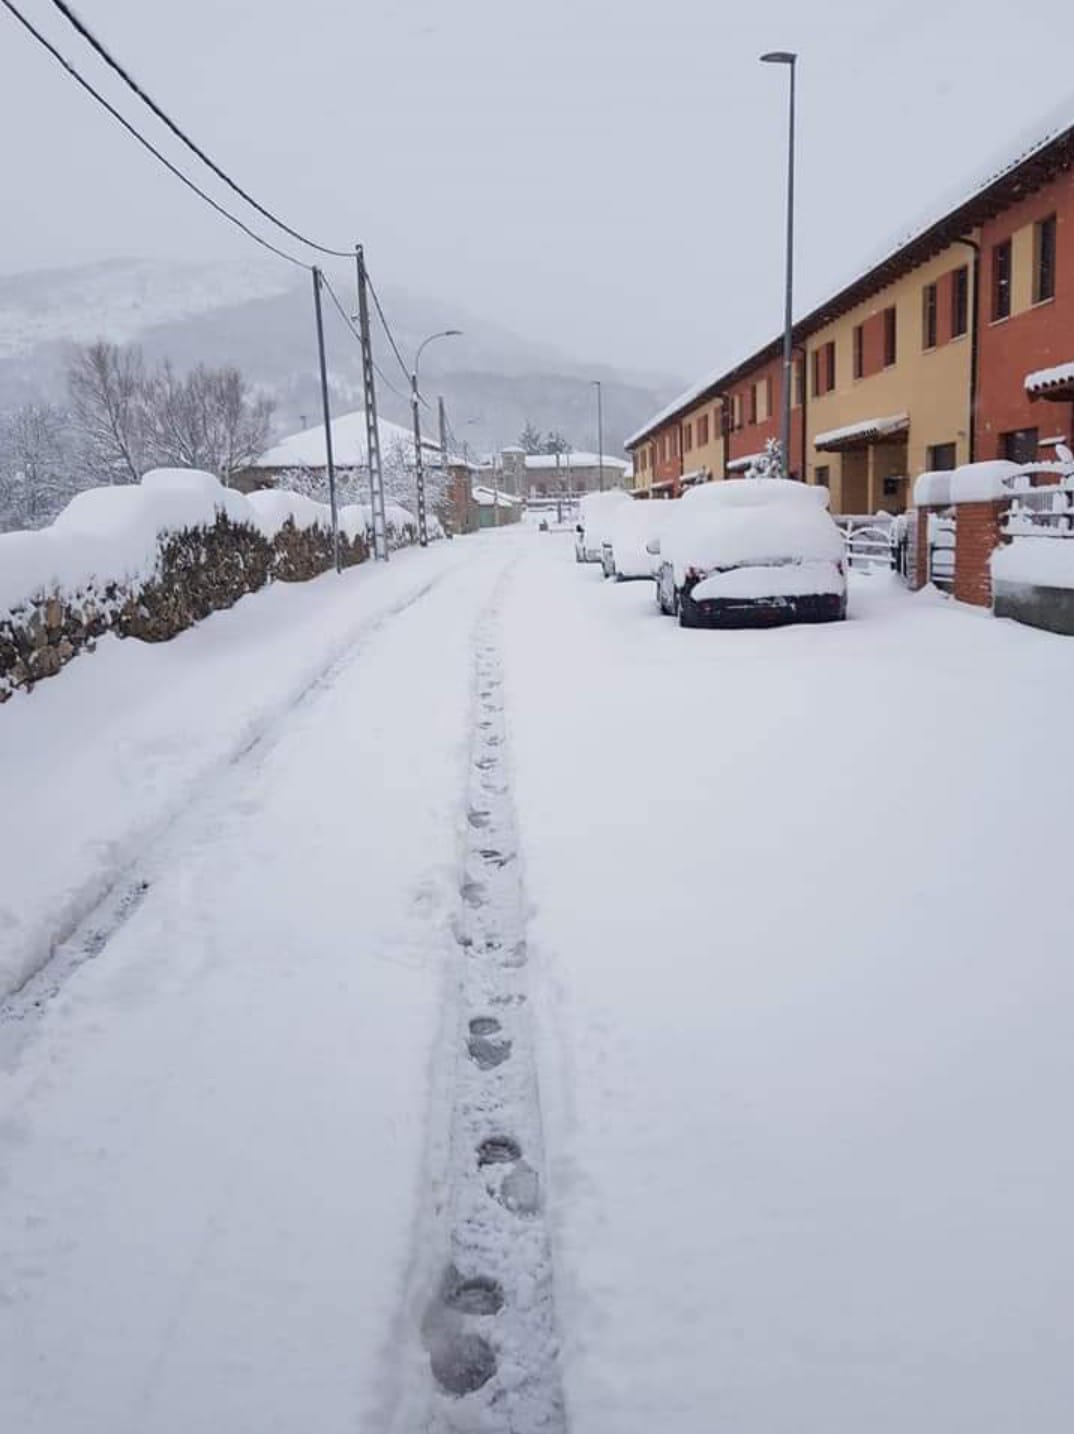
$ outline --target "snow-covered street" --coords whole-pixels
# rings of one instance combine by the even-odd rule
[[[115,639],[0,712],[3,807],[0,982],[24,987],[0,1006],[0,1428],[24,1434],[315,1434],[483,1431],[519,1434],[862,1434],[1065,1434],[1074,1400],[1074,1161],[1069,1138],[1072,895],[1064,867],[1074,782],[1059,734],[1074,705],[1070,643],[874,578],[855,582],[849,623],[761,632],[685,632],[657,613],[650,582],[616,584],[573,562],[570,536],[519,526],[254,595],[159,648]]]

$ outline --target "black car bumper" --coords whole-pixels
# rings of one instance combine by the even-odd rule
[[[695,601],[689,591],[683,590],[680,600],[680,620],[683,627],[738,628],[764,628],[797,623],[819,623],[843,620],[846,615],[846,599],[844,594],[813,594],[752,599],[719,598]]]

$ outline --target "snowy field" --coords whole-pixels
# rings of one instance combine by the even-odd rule
[[[8,988],[43,967],[0,1011],[0,1429],[26,1434],[328,1434],[546,1430],[594,1434],[1011,1434],[1065,1434],[1074,1402],[1074,1158],[1066,1133],[1072,1076],[1070,936],[1074,899],[1064,868],[1074,777],[1056,733],[1074,707],[1074,646],[873,578],[855,582],[848,624],[757,633],[686,632],[657,614],[650,583],[612,584],[573,562],[571,537],[521,527],[435,547],[301,586],[269,588],[161,648],[114,641],[0,711],[0,962]],[[517,1301],[535,1238],[501,1239],[494,1254],[520,1261],[505,1317],[481,1317],[502,1366],[482,1393],[446,1401],[425,1390],[421,1295],[445,1210],[480,1223],[480,1188],[460,1191],[459,1133],[481,1103],[480,1071],[459,1076],[458,1031],[472,985],[501,1000],[517,1064],[533,1046],[542,1097],[514,1129],[538,1169],[554,1275],[560,1389],[526,1392],[525,1350],[504,1343],[546,1306]],[[519,847],[499,879],[527,920],[527,1002],[476,972],[467,944],[489,919],[465,880],[487,818]]]

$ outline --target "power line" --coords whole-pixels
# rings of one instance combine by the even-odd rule
[[[346,313],[345,309],[322,270],[322,282],[334,305],[353,337],[361,344],[361,335],[355,327],[351,316]],[[398,398],[405,403],[410,401],[407,397],[394,387],[374,360],[373,367],[387,388]]]
[[[203,190],[164,155],[129,122],[61,53],[17,8],[11,0],[0,0],[9,12],[74,80],[102,106],[141,146],[147,150],[170,172],[214,210],[261,246],[283,259],[307,271],[312,268],[308,263],[281,249],[260,235]]]
[[[410,370],[402,356],[388,323],[378,295],[371,279],[367,277],[368,288],[373,297],[375,306],[382,325],[396,358],[405,377],[409,380],[411,375]]]
[[[256,200],[236,182],[200,148],[154,100],[128,71],[109,51],[65,0],[52,0],[52,3],[101,58],[124,82],[166,127],[221,180],[255,210],[295,240],[320,253],[341,258],[353,258],[353,250],[340,250],[321,245],[289,226]]]

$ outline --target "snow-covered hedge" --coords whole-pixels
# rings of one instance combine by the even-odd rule
[[[330,509],[298,494],[272,490],[246,496],[224,487],[210,474],[188,470],[161,469],[147,474],[140,484],[88,490],[77,495],[48,529],[0,534],[0,702],[14,690],[53,674],[106,630],[161,641],[274,579],[293,581],[311,578],[332,564]],[[367,553],[368,512],[356,505],[340,510],[343,561],[349,565],[362,561]],[[407,540],[410,515],[399,509],[391,514],[388,533],[395,544]]]

